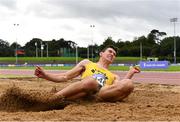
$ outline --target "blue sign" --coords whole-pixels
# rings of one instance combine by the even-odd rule
[[[146,69],[145,68],[153,69],[154,68],[159,69],[163,68],[161,69],[168,68],[168,61],[141,61],[140,64],[140,68],[144,69],[142,68]]]

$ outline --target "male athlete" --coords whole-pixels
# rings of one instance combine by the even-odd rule
[[[41,67],[37,66],[35,70],[35,75],[40,78],[55,82],[62,82],[70,80],[78,76],[81,76],[81,80],[73,83],[70,85],[61,90],[56,93],[55,92],[55,96],[62,96],[66,99],[68,100],[72,100],[80,98],[88,95],[93,94],[99,99],[105,101],[120,101],[129,95],[133,90],[133,82],[131,79],[135,73],[139,73],[141,71],[137,68],[131,67],[123,79],[121,79],[118,75],[113,73],[108,70],[109,65],[113,62],[116,56],[117,49],[116,48],[112,46],[108,46],[99,53],[100,57],[98,62],[94,63],[87,59],[85,59],[78,63],[75,67],[68,71],[64,73],[54,74],[45,72]]]

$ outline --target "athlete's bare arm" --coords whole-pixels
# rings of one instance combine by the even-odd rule
[[[114,83],[118,81],[121,81],[123,79],[131,79],[134,75],[136,73],[140,73],[140,68],[136,67],[130,67],[129,71],[127,73],[124,78],[121,79],[117,74],[113,74],[115,75],[115,79]]]
[[[80,74],[84,71],[85,65],[90,61],[86,59],[85,59],[83,60],[76,65],[75,67],[68,71],[64,73],[55,74],[46,72],[45,73],[44,69],[38,66],[36,67],[34,75],[35,74],[37,77],[41,78],[55,82],[58,82],[67,81],[80,75],[82,75]]]

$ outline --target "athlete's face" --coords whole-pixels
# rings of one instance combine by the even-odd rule
[[[112,48],[107,48],[105,51],[100,53],[100,55],[103,59],[104,58],[111,63],[113,62],[116,56],[116,51]]]

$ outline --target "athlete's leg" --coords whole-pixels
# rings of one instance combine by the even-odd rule
[[[133,90],[134,88],[133,83],[131,79],[134,75],[135,73],[139,73],[140,71],[141,70],[137,67],[130,67],[130,69],[125,76],[123,80],[119,80],[119,78],[118,76],[115,82],[114,80],[114,84],[109,86],[106,86],[102,87],[102,88],[97,95],[98,98],[109,101],[118,101],[123,99],[129,95]]]
[[[63,89],[55,94],[57,96],[63,96],[68,99],[76,99],[84,96],[88,93],[90,92],[94,92],[98,90],[98,85],[97,81],[93,78],[91,77],[87,77],[89,78],[86,78],[80,81],[75,82],[68,86]]]
[[[119,101],[125,98],[126,97],[133,91],[134,87],[132,81],[133,80],[128,79],[124,79],[120,81],[113,84],[114,85],[105,86],[101,88],[97,95],[97,98],[100,98],[101,100],[108,101]]]

